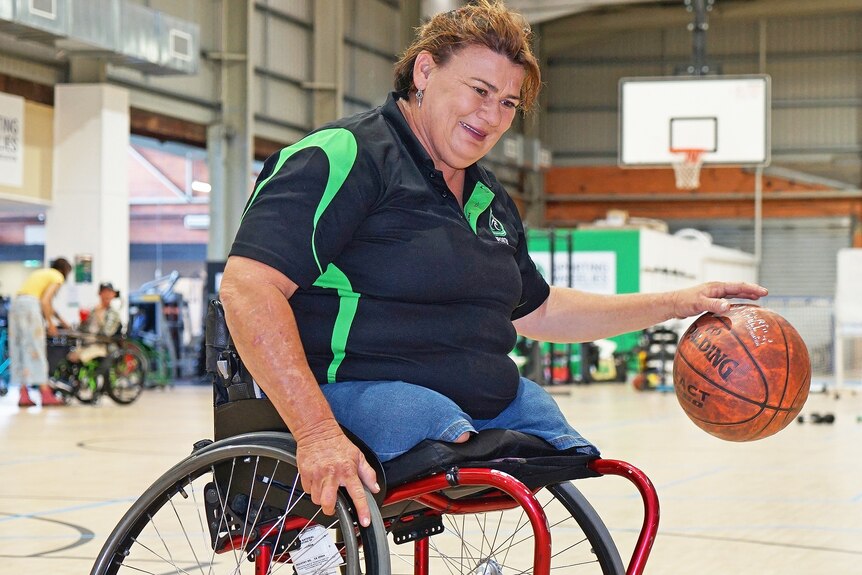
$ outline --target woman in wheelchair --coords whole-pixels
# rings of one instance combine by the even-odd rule
[[[426,438],[461,443],[483,429],[504,428],[536,435],[555,447],[597,455],[599,451],[567,422],[548,394],[538,385],[521,377],[508,355],[518,335],[549,342],[590,341],[644,328],[668,319],[727,309],[727,298],[756,299],[767,294],[763,287],[744,283],[712,282],[667,293],[601,295],[548,285],[529,256],[519,210],[494,175],[478,163],[510,127],[517,113],[531,111],[542,83],[527,21],[495,1],[481,1],[431,18],[395,66],[394,90],[382,107],[328,124],[268,159],[247,204],[223,276],[220,293],[230,332],[247,368],[294,435],[302,486],[326,513],[332,513],[340,485],[352,496],[361,524],[371,521],[363,485],[373,492],[378,488],[374,470],[342,430],[342,425],[368,444],[382,461],[397,457]]]
[[[92,574],[145,572],[270,573],[289,562],[299,575],[339,573],[456,573],[477,575],[624,572],[618,550],[599,516],[570,480],[616,474],[633,481],[643,497],[645,521],[627,573],[641,573],[658,524],[658,502],[648,478],[627,463],[599,458],[598,449],[571,427],[545,389],[522,377],[509,355],[518,335],[553,342],[592,341],[678,317],[728,309],[727,298],[758,299],[767,290],[751,284],[713,282],[668,293],[601,295],[548,285],[531,260],[517,207],[494,175],[478,163],[507,131],[518,111],[529,112],[539,94],[540,78],[527,21],[495,0],[479,0],[428,20],[395,67],[394,90],[382,107],[328,124],[267,160],[245,209],[207,324],[207,367],[215,380],[215,441],[199,441],[190,456],[166,472],[134,503],[106,542]],[[305,550],[324,561],[316,567],[298,556]],[[565,535],[552,546],[550,528]]]

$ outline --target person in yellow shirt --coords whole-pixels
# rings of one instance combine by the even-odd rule
[[[56,258],[49,267],[37,270],[31,273],[18,291],[9,308],[9,352],[12,384],[17,383],[20,387],[19,407],[27,407],[35,405],[29,394],[28,386],[39,386],[43,406],[64,404],[61,400],[57,399],[48,383],[47,336],[55,336],[59,327],[66,328],[70,327],[59,315],[53,307],[53,299],[71,270],[71,264],[64,258]]]

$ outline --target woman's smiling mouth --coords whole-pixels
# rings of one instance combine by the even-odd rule
[[[487,136],[487,134],[459,120],[459,124],[472,136],[477,139],[482,140]]]

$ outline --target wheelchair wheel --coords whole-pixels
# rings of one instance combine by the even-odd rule
[[[104,378],[104,375],[98,374],[90,371],[83,373],[79,372],[80,376],[74,387],[74,396],[81,402],[87,404],[96,404],[100,401],[102,394],[102,383],[100,378]]]
[[[120,404],[129,404],[135,401],[140,395],[144,388],[144,383],[146,375],[145,368],[145,360],[136,349],[120,349],[111,359],[112,363],[108,375],[107,392],[111,399]]]
[[[498,575],[513,573],[532,573],[534,542],[531,524],[520,506],[510,510],[460,515],[443,515],[443,531],[429,537],[429,570],[431,575],[442,574]],[[625,571],[618,550],[602,520],[580,491],[570,481],[545,487],[535,494],[547,517],[552,540],[550,573],[623,575]],[[413,574],[413,546],[390,544],[392,573]]]
[[[68,403],[75,394],[75,388],[80,384],[77,380],[77,371],[79,367],[64,359],[59,362],[50,375],[52,382],[52,386],[59,395]]]
[[[377,508],[372,501],[372,526],[362,529],[354,522],[348,497],[340,493],[334,516],[325,516],[301,489],[292,448],[273,440],[237,441],[233,438],[203,447],[165,473],[132,506],[109,537],[98,556],[90,575],[110,575],[122,573],[206,573],[211,575],[272,573],[286,567],[284,572],[317,573],[327,575],[333,571],[355,575],[390,572],[385,530]]]
[[[85,366],[63,359],[58,364],[51,376],[56,383],[55,388],[68,402],[69,396],[73,396],[81,402],[87,404],[97,404],[101,396],[98,383],[92,370]]]

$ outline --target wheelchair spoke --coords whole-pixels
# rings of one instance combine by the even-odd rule
[[[521,507],[505,510],[492,510],[460,516],[443,515],[444,531],[429,537],[429,571],[431,575],[508,575],[533,574],[535,542],[531,520]],[[615,547],[603,526],[596,529],[595,523],[600,521],[589,505],[575,488],[566,483],[567,487],[553,486],[540,490],[536,495],[545,513],[549,528],[553,534],[550,567],[552,573],[580,575],[623,573]],[[393,562],[393,573],[412,573],[412,563],[401,545],[392,545],[408,571],[395,569],[400,565]]]
[[[189,537],[188,531],[187,531],[182,523],[182,519],[172,500],[170,504],[173,511],[182,529],[183,535],[188,545],[190,551],[192,555],[199,567],[202,574],[204,573],[200,561],[197,556],[194,545],[192,543]],[[166,545],[166,551],[170,557],[170,550]]]
[[[339,492],[333,517],[326,516],[302,489],[289,439],[270,432],[262,444],[227,441],[203,444],[188,457],[161,476],[135,503],[112,532],[98,556],[91,575],[114,575],[145,573],[158,575],[255,575],[292,572],[299,549],[322,557],[329,567],[308,566],[310,570],[321,575],[332,573],[335,563],[343,575],[364,575],[389,572],[389,561],[382,519],[376,507],[372,509],[372,527],[360,528],[351,514],[349,500]]]

